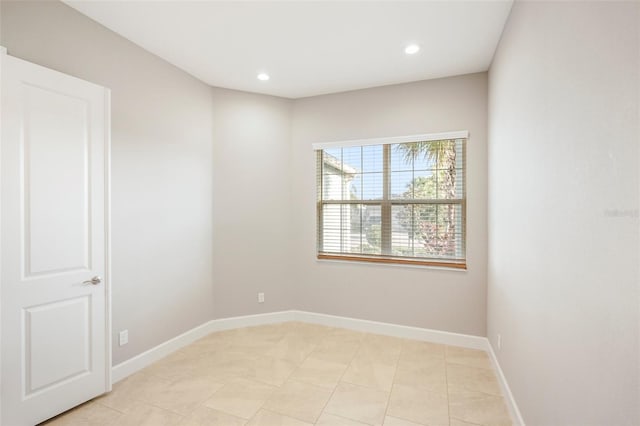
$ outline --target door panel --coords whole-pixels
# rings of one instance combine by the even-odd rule
[[[55,272],[88,269],[89,226],[89,164],[89,138],[88,132],[90,124],[89,107],[87,100],[30,85],[23,84],[24,119],[22,131],[24,148],[23,161],[25,190],[24,197],[25,218],[26,276]],[[59,241],[65,241],[65,250],[59,250]]]
[[[109,92],[100,86],[0,53],[2,90],[1,97],[2,121],[0,152],[0,246],[1,382],[1,424],[15,426],[36,424],[109,390],[111,368],[108,201],[109,197]],[[99,282],[91,283],[92,277],[100,277]]]
[[[26,387],[25,396],[29,396],[90,371],[91,347],[90,340],[91,319],[89,315],[90,296],[83,296],[71,300],[49,303],[39,306],[24,309],[24,328]],[[56,322],[59,326],[52,330],[50,324]]]

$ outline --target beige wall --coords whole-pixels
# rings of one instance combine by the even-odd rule
[[[113,324],[114,336],[122,329],[129,329],[129,344],[121,347],[114,343],[114,364],[123,361],[210,319],[212,310],[212,107],[209,87],[59,2],[1,2],[0,42],[12,55],[106,86],[112,90],[112,184]]]
[[[315,97],[294,101],[209,87],[58,2],[1,2],[0,43],[14,55],[111,88],[113,124],[113,330],[130,329],[130,344],[113,350],[116,364],[210,319],[293,308],[476,335],[488,335],[495,348],[497,334],[503,335],[498,356],[527,424],[639,424],[638,407],[638,144],[639,6],[631,3],[516,2],[489,76],[490,143],[487,154],[487,77],[485,73]],[[312,142],[468,129],[468,272],[315,261],[315,167]],[[256,292],[265,291],[266,303],[258,305]],[[487,174],[489,178],[490,215],[487,220]],[[487,313],[487,265],[489,281]]]
[[[638,326],[638,194],[640,37],[640,3],[592,2],[516,2],[490,71],[489,146],[490,181],[488,334],[527,425],[621,425],[640,424]],[[498,333],[502,334],[502,349],[496,347]]]
[[[486,320],[486,239],[487,159],[486,155],[487,73],[478,74],[376,88],[296,100],[293,111],[292,152],[292,193],[294,210],[292,267],[296,274],[292,287],[297,308],[310,311],[484,336]],[[467,228],[468,272],[448,270],[333,262],[316,260],[315,158],[311,143],[438,132],[469,129],[470,137],[467,148],[467,182],[468,188]]]
[[[2,43],[16,56],[110,87],[113,92],[113,200],[114,332],[127,328],[130,332],[130,345],[113,348],[116,364],[209,319],[281,310],[292,308],[484,336],[486,330],[486,149],[487,77],[485,73],[308,98],[295,101],[209,87],[58,2],[2,2]],[[419,268],[324,262],[315,261],[315,167],[312,142],[436,132],[468,129],[471,135],[468,146],[468,272]],[[266,294],[265,304],[258,304],[255,297],[260,290]]]
[[[214,182],[214,226],[213,233],[214,255],[214,317],[221,318],[291,309],[293,305],[291,262],[291,219],[295,212],[291,207],[290,188],[291,166],[290,134],[292,101],[274,97],[230,90],[213,88],[214,154],[213,176]],[[265,303],[257,304],[257,292],[265,292]]]
[[[486,195],[486,72],[467,76],[295,100],[290,100],[223,89],[213,88],[214,146],[214,318],[220,318],[289,309],[298,309],[480,335],[485,333]],[[469,195],[468,222],[469,270],[465,272],[417,268],[348,264],[318,263],[315,259],[315,159],[311,142],[468,129],[472,134],[468,149]],[[257,304],[256,297],[259,290],[265,293],[265,304]]]

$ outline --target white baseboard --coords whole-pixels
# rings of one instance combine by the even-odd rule
[[[494,369],[503,394],[504,399],[512,419],[515,426],[525,426],[524,421],[511,391],[505,376],[502,370],[492,346],[489,340],[485,338],[486,342],[486,346],[484,349],[488,354]]]
[[[117,382],[199,339],[213,332],[238,328],[270,324],[291,321],[298,321],[365,332],[424,341],[487,351],[492,363],[502,390],[505,400],[515,426],[525,426],[524,422],[489,340],[484,337],[454,333],[415,327],[302,311],[291,310],[268,313],[211,320],[113,367],[112,372],[113,383]]]
[[[182,348],[207,335],[213,332],[245,327],[289,321],[293,318],[292,311],[282,311],[278,312],[212,320],[185,332],[142,353],[117,365],[112,368],[112,384],[117,382]]]
[[[293,311],[294,317],[296,321],[306,322],[334,327],[344,328],[358,331],[424,341],[455,346],[459,346],[474,349],[486,350],[486,338],[482,337],[423,328],[393,324],[367,320],[301,311]]]

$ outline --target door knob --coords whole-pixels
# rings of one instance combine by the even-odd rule
[[[97,285],[101,283],[102,279],[100,276],[95,276],[90,280],[84,281],[83,284],[88,284]]]

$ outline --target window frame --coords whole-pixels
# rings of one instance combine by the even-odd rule
[[[349,141],[316,143],[312,145],[316,155],[316,172],[317,176],[316,187],[316,255],[318,260],[329,260],[432,267],[460,270],[467,270],[467,234],[466,230],[467,188],[467,177],[466,146],[469,139],[469,131],[452,132],[357,140]],[[323,243],[323,209],[325,205],[379,205],[381,213],[381,252],[391,253],[392,235],[385,235],[391,232],[390,221],[392,217],[392,205],[426,205],[453,204],[461,206],[462,246],[462,258],[427,258],[407,256],[395,256],[391,254],[337,253],[322,251]],[[444,140],[457,140],[464,139],[461,147],[463,158],[462,194],[461,198],[451,199],[430,199],[427,203],[424,198],[420,200],[396,199],[392,198],[390,192],[391,162],[390,157],[391,145],[396,144],[422,142],[432,142]],[[334,148],[359,147],[369,145],[383,145],[383,197],[379,200],[323,200],[324,185],[323,178],[323,150]]]

